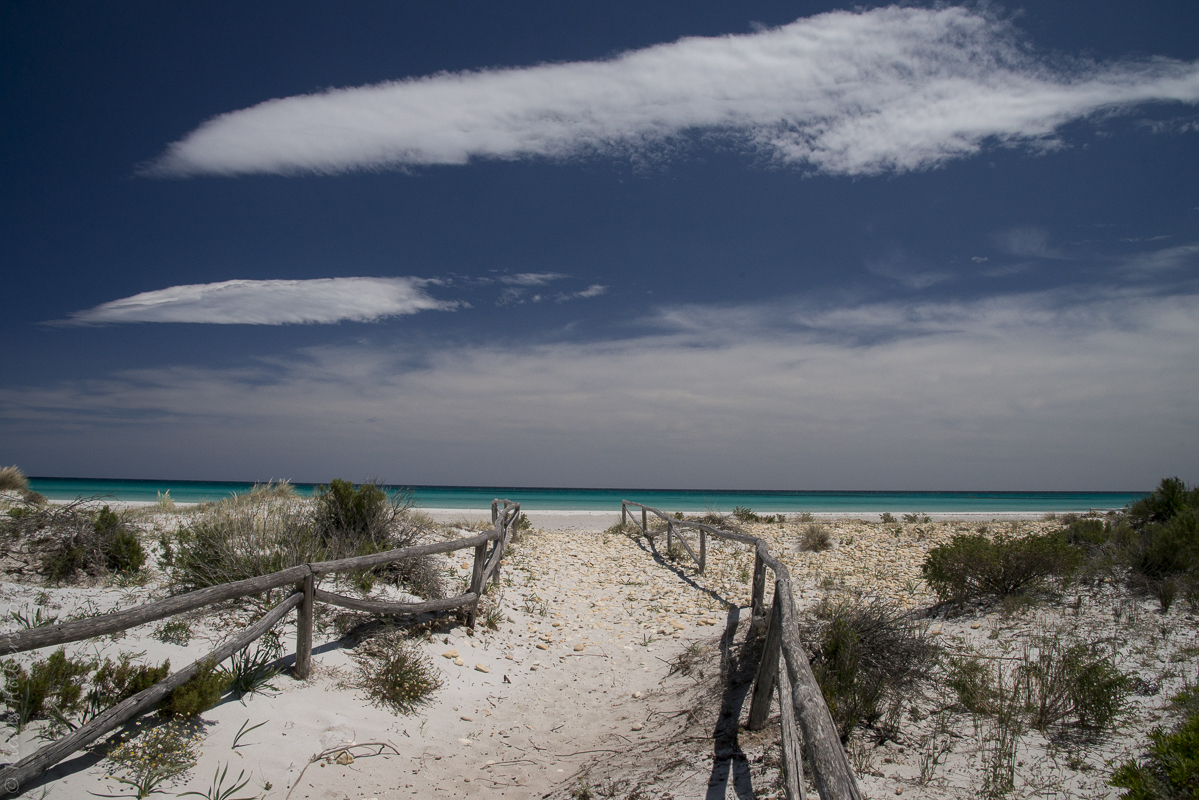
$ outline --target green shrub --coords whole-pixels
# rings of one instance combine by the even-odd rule
[[[801,634],[813,653],[812,669],[843,741],[860,724],[874,724],[882,715],[886,705],[899,702],[917,681],[926,676],[936,657],[937,651],[911,619],[883,601],[865,602],[855,598],[822,604],[817,610],[816,619],[801,626]]]
[[[4,702],[17,715],[17,727],[20,731],[31,720],[43,717],[52,712],[66,716],[80,711],[83,688],[87,677],[94,666],[92,662],[67,657],[61,647],[46,659],[33,662],[28,671],[12,658],[0,663],[0,669],[5,679]]]
[[[375,704],[390,709],[395,713],[410,714],[421,704],[427,702],[442,683],[435,667],[429,662],[420,647],[392,631],[375,638],[365,641],[357,647],[352,655],[358,666],[358,685],[365,690]]]
[[[1103,520],[1095,519],[1078,519],[1071,522],[1064,530],[1063,534],[1067,543],[1076,547],[1096,548],[1105,544],[1110,537],[1110,528]]]
[[[1031,535],[1019,538],[1000,535],[992,540],[981,534],[958,534],[949,543],[930,550],[921,568],[925,580],[942,601],[960,603],[973,599],[992,596],[1000,598],[1038,591],[1050,576],[1068,577],[1076,567],[1080,559],[1078,552],[1067,544],[1063,537],[1055,535]]]
[[[321,543],[332,553],[351,555],[373,545],[376,552],[388,549],[390,528],[400,509],[393,503],[384,489],[375,481],[356,486],[348,481],[334,478],[328,486],[319,486],[316,491],[317,500],[315,517],[316,527]]]
[[[1160,728],[1150,733],[1150,747],[1145,759],[1139,762],[1134,760],[1127,761],[1112,773],[1109,785],[1127,790],[1120,796],[1125,800],[1190,800],[1199,796],[1199,714],[1192,713],[1175,731],[1167,734]]]
[[[152,686],[170,675],[170,664],[169,659],[157,667],[141,664],[133,664],[131,654],[121,653],[116,663],[106,657],[91,679],[92,687],[89,693],[89,700],[92,705],[101,708],[107,708]]]
[[[146,557],[144,550],[135,532],[121,528],[114,533],[110,542],[108,552],[108,568],[118,572],[129,573],[138,572],[145,563]]]
[[[1158,489],[1128,507],[1127,516],[1134,526],[1165,522],[1187,510],[1194,511],[1199,510],[1199,487],[1194,487],[1188,490],[1183,481],[1176,477],[1163,479],[1160,483]]]
[[[232,680],[230,674],[219,668],[215,661],[210,659],[201,663],[193,676],[185,683],[174,690],[161,706],[160,711],[165,715],[177,717],[195,717],[216,705]]]

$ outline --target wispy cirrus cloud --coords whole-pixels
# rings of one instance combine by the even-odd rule
[[[154,322],[269,325],[334,323],[344,321],[367,322],[429,310],[451,310],[459,303],[434,299],[422,288],[434,281],[408,277],[380,278],[346,277],[302,280],[232,280],[214,283],[183,285],[141,293],[70,314],[68,319],[46,323],[58,326],[78,326]]]
[[[930,168],[976,152],[989,143],[1051,146],[1056,130],[1066,122],[1151,102],[1199,103],[1199,64],[1161,58],[1104,63],[1041,59],[1024,46],[1012,25],[986,12],[952,7],[929,9],[890,7],[860,12],[836,11],[750,34],[684,39],[619,55],[609,60],[447,73],[271,100],[215,117],[166,149],[145,171],[157,175],[332,173],[416,165],[463,164],[478,158],[515,159],[615,155],[649,157],[698,132],[781,162],[831,174],[857,175]]]

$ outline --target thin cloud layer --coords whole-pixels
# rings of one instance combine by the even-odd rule
[[[306,280],[235,280],[206,284],[183,285],[143,293],[102,304],[91,309],[74,313],[66,320],[50,324],[63,325],[94,325],[143,322],[274,325],[333,323],[344,321],[368,322],[428,310],[448,310],[456,307],[457,303],[435,300],[422,289],[431,281],[407,277],[391,278],[350,277]]]
[[[407,346],[345,345],[322,347],[224,369],[180,366],[124,372],[99,381],[68,381],[44,387],[0,389],[0,430],[16,456],[28,450],[30,463],[50,455],[82,473],[92,453],[103,452],[107,470],[150,473],[169,466],[182,448],[197,473],[228,467],[232,451],[244,473],[318,480],[331,473],[382,474],[394,482],[484,485],[662,485],[758,488],[838,488],[868,485],[893,488],[1130,489],[1150,486],[1163,474],[1194,474],[1199,373],[1190,368],[1199,339],[1199,304],[1195,295],[1166,298],[1126,291],[1079,296],[1063,291],[968,302],[874,304],[815,310],[782,304],[770,315],[759,306],[665,309],[656,332],[615,341],[507,347],[442,347],[414,358]],[[330,407],[339,409],[339,425],[326,425]],[[122,447],[102,446],[116,435]]]
[[[831,174],[857,175],[925,169],[974,153],[989,144],[1026,144],[1039,148],[1054,146],[1055,131],[1066,122],[1150,102],[1199,103],[1199,64],[1160,58],[1104,64],[1039,60],[1021,45],[1011,25],[988,14],[961,8],[924,9],[891,7],[856,13],[838,10],[753,34],[682,40],[627,53],[608,60],[442,74],[273,100],[213,118],[167,149],[146,171],[158,175],[331,173],[432,164],[463,164],[478,158],[514,159],[617,155],[651,158],[695,134],[713,136],[782,163]]]

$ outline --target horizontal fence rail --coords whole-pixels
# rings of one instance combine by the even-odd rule
[[[281,621],[292,609],[298,608],[294,676],[303,680],[310,676],[315,601],[383,615],[408,615],[465,608],[468,625],[473,627],[482,595],[498,569],[520,514],[520,503],[498,499],[492,502],[493,529],[473,537],[396,549],[366,556],[300,565],[266,575],[202,589],[100,616],[0,635],[0,652],[11,654],[87,639],[132,628],[219,602],[248,596],[293,584],[295,590],[252,625],[199,660],[98,714],[89,722],[24,758],[0,770],[0,792],[18,794],[21,786],[70,755],[159,704],[178,687],[188,682],[205,663],[220,663],[254,642]],[[469,591],[449,599],[412,602],[387,602],[346,597],[315,588],[316,576],[365,569],[425,555],[473,548],[476,554]]]
[[[676,527],[698,530],[700,537],[699,556],[680,536],[679,541],[696,562],[701,573],[706,565],[706,539],[708,535],[752,546],[755,553],[755,567],[752,582],[751,619],[755,629],[765,629],[765,640],[753,690],[748,727],[752,730],[762,729],[768,721],[772,693],[777,689],[779,699],[785,774],[785,791],[789,800],[802,800],[805,796],[802,778],[802,760],[805,752],[821,800],[861,800],[861,794],[832,719],[799,637],[790,575],[786,566],[771,554],[768,544],[760,538],[725,530],[702,523],[674,518],[652,507],[622,499],[621,524],[638,516],[631,508],[640,508],[640,531],[647,536],[655,536],[648,526],[648,515],[652,514],[665,521],[668,549],[673,542]],[[774,573],[774,600],[768,612],[765,606],[766,568]]]

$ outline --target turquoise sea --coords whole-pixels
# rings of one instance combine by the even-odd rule
[[[740,505],[761,513],[828,512],[1058,512],[1118,509],[1144,496],[1147,492],[982,492],[820,491],[755,491],[502,487],[408,486],[418,506],[428,508],[487,509],[496,497],[520,502],[524,510],[593,510],[618,511],[622,498],[669,511],[697,512],[711,509],[727,512]],[[92,496],[125,501],[155,501],[159,493],[168,491],[175,502],[211,502],[251,490],[252,483],[234,482],[148,480],[116,480],[31,477],[31,488],[57,501]],[[295,484],[298,494],[310,495],[316,484]]]

